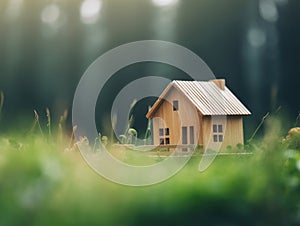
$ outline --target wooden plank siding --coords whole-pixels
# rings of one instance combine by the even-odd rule
[[[227,146],[231,145],[229,146],[235,147],[238,143],[244,144],[243,129],[243,120],[242,116],[227,116],[226,118],[226,122],[219,120],[215,117],[214,116],[214,121],[217,125],[222,124],[224,132],[223,133],[223,142],[221,147],[221,151],[222,151],[226,150]],[[212,117],[210,116],[204,116],[201,123],[203,127],[203,147],[206,148],[210,139],[213,139],[213,134],[214,136],[213,130]],[[222,133],[217,133],[220,134]]]
[[[175,88],[173,86],[164,99],[161,103],[161,105],[154,114],[153,116],[154,144],[159,146],[160,142],[159,129],[162,128],[169,128],[170,134],[169,136],[170,140],[170,144],[182,144],[181,133],[181,128],[184,126],[188,127],[193,126],[194,128],[195,142],[199,143],[196,138],[199,137],[199,130],[200,132],[199,124],[198,111],[182,93],[181,93]],[[173,111],[173,104],[172,104],[174,100],[177,100],[179,105],[179,111]]]
[[[225,85],[225,80],[213,80],[208,82],[194,81],[174,81],[170,83],[146,115],[147,118],[152,118],[153,128],[153,145],[160,145],[160,139],[164,139],[164,145],[184,145],[197,144],[202,145],[204,150],[208,147],[217,149],[221,146],[221,151],[224,151],[229,145],[234,148],[238,144],[244,144],[243,123],[243,116],[250,115],[250,111],[243,105]],[[178,101],[178,111],[173,111],[173,100]],[[168,127],[169,131],[169,135],[160,135],[159,130],[164,129],[163,134]],[[195,134],[192,140],[190,134]],[[185,127],[183,135],[183,127]],[[169,142],[165,142],[167,138]]]

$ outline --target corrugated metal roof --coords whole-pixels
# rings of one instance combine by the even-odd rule
[[[197,108],[203,115],[251,115],[250,111],[245,107],[231,91],[225,86],[224,90],[220,88],[212,81],[181,81],[175,80],[167,87],[158,100],[153,106],[148,113],[146,117],[150,117],[151,115],[160,104],[160,102],[164,97],[170,88],[173,86],[182,92]]]

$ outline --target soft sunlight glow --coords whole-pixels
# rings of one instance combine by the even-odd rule
[[[263,46],[266,42],[266,35],[264,31],[260,29],[256,28],[253,28],[249,30],[248,35],[248,41],[251,46],[254,47],[258,48]]]
[[[19,16],[22,8],[23,2],[23,0],[10,0],[8,3],[7,7],[5,11],[5,16],[10,19],[13,20],[17,19]]]
[[[84,0],[81,5],[80,12],[82,22],[86,24],[92,24],[98,21],[100,11],[102,7],[102,2],[99,0]]]
[[[178,0],[152,0],[153,4],[157,6],[163,7],[164,6],[172,6],[177,4],[178,2]]]
[[[61,13],[59,7],[55,4],[51,4],[47,6],[43,9],[43,10],[41,14],[41,18],[42,22],[46,24],[53,25],[56,23],[57,23]]]
[[[261,17],[267,21],[272,22],[276,22],[278,18],[278,12],[276,4],[273,0],[260,0],[259,5],[259,9]]]

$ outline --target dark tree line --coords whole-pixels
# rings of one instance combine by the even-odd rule
[[[6,98],[5,115],[12,118],[19,114],[31,115],[32,109],[43,109],[49,106],[57,116],[66,108],[70,110],[75,89],[80,78],[89,65],[99,56],[109,49],[128,42],[146,39],[159,39],[175,42],[189,48],[205,60],[217,77],[226,77],[228,85],[253,112],[253,116],[248,120],[249,128],[261,119],[264,113],[276,110],[280,105],[286,111],[291,121],[296,117],[300,107],[299,95],[300,73],[299,61],[300,45],[299,14],[300,4],[299,0],[225,0],[179,1],[179,5],[168,8],[160,8],[152,4],[151,0],[130,0],[126,1],[112,0],[103,0],[97,20],[88,25],[83,21],[80,9],[84,1],[5,0],[0,2],[0,90],[4,91]],[[154,73],[174,79],[187,78],[181,72],[171,67],[155,64],[145,64],[128,67],[116,74],[107,87],[104,101],[98,111],[99,115],[105,115],[110,109],[111,103],[120,88],[125,84],[141,75]],[[137,116],[136,124],[142,121],[142,117]],[[149,103],[145,103],[145,109]]]

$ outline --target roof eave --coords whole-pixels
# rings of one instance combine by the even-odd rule
[[[149,110],[147,114],[146,113],[146,118],[148,119],[153,117],[153,115],[161,104],[164,99],[164,98],[167,94],[171,88],[172,86],[173,88],[174,82],[171,82],[164,90],[156,101],[153,105]]]

